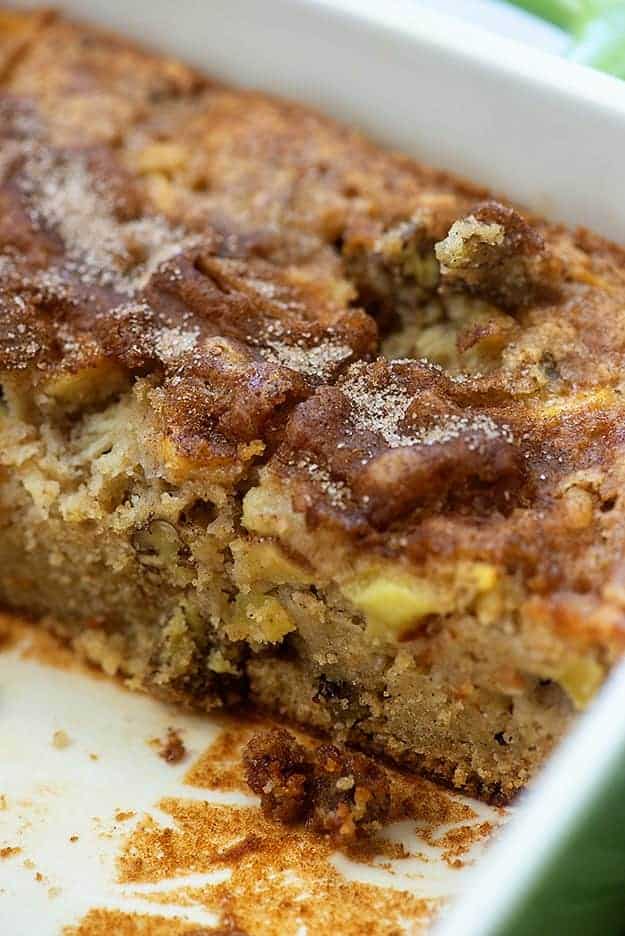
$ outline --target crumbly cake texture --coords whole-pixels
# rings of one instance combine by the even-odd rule
[[[358,134],[298,105],[223,86],[172,60],[49,13],[0,12],[0,599],[5,606],[28,612],[71,642],[77,651],[138,688],[199,707],[250,702],[490,800],[506,800],[524,785],[623,652],[625,628],[623,376],[625,372],[625,252],[584,230],[571,231],[532,217],[478,189],[371,143]]]
[[[288,824],[303,822],[311,830],[332,836],[339,843],[347,843],[357,838],[375,835],[392,816],[391,786],[385,771],[368,757],[333,744],[322,744],[312,751],[305,748],[284,728],[275,728],[253,735],[244,750],[242,758],[247,784],[260,798],[263,811],[267,817]]]

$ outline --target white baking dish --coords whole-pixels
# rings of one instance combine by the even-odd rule
[[[488,185],[554,218],[586,225],[625,242],[625,84],[424,10],[408,0],[213,0],[145,0],[67,0],[57,5],[73,14],[104,23],[176,54],[231,81],[253,85],[311,103],[422,159]],[[625,815],[618,789],[625,793],[625,671],[617,672],[518,810],[507,831],[469,878],[470,887],[440,923],[440,936],[533,933],[610,933],[620,905],[625,908]],[[574,873],[576,893],[571,893],[571,877],[555,874],[553,868]]]

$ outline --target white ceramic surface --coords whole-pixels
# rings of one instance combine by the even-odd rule
[[[115,860],[127,835],[140,820],[149,815],[161,824],[172,826],[171,819],[156,806],[165,797],[243,805],[258,802],[237,792],[216,792],[183,784],[184,773],[219,733],[219,725],[207,715],[195,715],[123,689],[112,681],[45,665],[35,659],[22,659],[20,646],[0,653],[0,792],[5,798],[0,809],[0,848],[19,847],[20,853],[0,860],[0,935],[5,936],[59,936],[63,927],[76,923],[94,907],[172,917],[207,926],[219,921],[199,905],[153,904],[146,898],[188,884],[196,886],[226,878],[228,871],[171,878],[157,884],[121,885],[116,882]],[[441,850],[415,838],[414,823],[404,823],[394,828],[392,836],[427,857],[390,862],[393,871],[337,858],[337,865],[349,878],[407,891],[424,898],[452,897],[469,867],[453,869],[441,859]],[[178,765],[165,764],[149,740],[164,737],[172,724],[182,733],[188,756]],[[500,813],[471,800],[477,814],[474,822],[502,822]],[[70,743],[60,750],[52,743],[55,731],[64,731]],[[117,821],[117,810],[136,812],[131,820]],[[421,932],[421,924],[412,927],[407,917],[406,934]],[[484,846],[480,839],[469,860],[481,854]],[[321,936],[301,928],[296,936]],[[437,827],[437,838],[455,826]]]
[[[527,13],[519,8],[511,5],[505,0],[413,0],[413,2],[422,4],[439,13],[455,17],[501,36],[523,42],[536,48],[562,55],[569,43],[569,39],[563,31],[540,19]]]

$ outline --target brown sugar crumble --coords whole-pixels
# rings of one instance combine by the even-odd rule
[[[276,800],[284,787],[290,812],[292,798],[286,767],[310,780],[318,773],[318,788],[311,794],[321,823],[316,827],[301,820],[277,822],[258,808],[174,797],[163,798],[155,805],[172,820],[162,826],[157,818],[143,817],[123,842],[117,861],[118,884],[141,884],[140,899],[154,904],[154,915],[93,907],[79,923],[64,929],[65,936],[193,936],[294,936],[305,926],[310,934],[336,932],[346,936],[397,936],[407,930],[416,936],[426,931],[440,907],[441,900],[419,898],[408,890],[349,879],[335,863],[337,847],[352,861],[374,865],[381,873],[394,874],[391,862],[415,856],[400,842],[376,837],[373,818],[366,835],[357,821],[355,834],[341,809],[341,799],[360,785],[372,790],[370,768],[353,752],[321,743],[298,731],[289,732],[257,717],[249,722],[233,715],[221,717],[222,729],[186,772],[183,783],[195,788],[225,792],[246,789],[246,761],[255,762],[258,783],[262,774],[276,782]],[[391,767],[374,765],[377,784],[382,774],[385,821],[411,817],[418,822],[418,836],[434,844],[437,829],[444,830],[442,845],[452,865],[462,845],[485,831],[483,822],[474,832],[470,824],[478,818],[470,805],[424,779],[401,773]],[[200,925],[157,914],[160,906],[198,907],[218,916],[219,923]],[[178,877],[226,870],[229,877],[204,884],[173,887],[169,882]],[[116,810],[115,818],[121,822],[131,811]],[[455,838],[448,832],[452,826],[462,826]],[[159,882],[167,882],[167,889],[158,889]]]
[[[157,904],[196,905],[223,916],[227,913],[243,931],[258,936],[294,936],[305,925],[310,933],[339,932],[343,936],[362,936],[364,925],[369,936],[397,936],[408,919],[415,934],[422,932],[438,908],[440,901],[420,898],[407,891],[347,879],[333,864],[334,842],[328,835],[314,835],[303,826],[285,826],[266,819],[257,807],[242,807],[165,798],[157,806],[173,819],[174,828],[163,827],[150,818],[141,822],[128,839],[118,861],[119,881],[125,885],[163,881],[182,875],[227,869],[230,877],[220,882],[147,895],[142,887],[141,897]]]
[[[248,786],[260,797],[263,811],[267,817],[285,823],[303,821],[309,829],[336,837],[340,841],[348,841],[360,835],[370,835],[380,830],[391,814],[390,784],[384,770],[367,757],[332,744],[322,744],[312,751],[305,749],[286,729],[274,728],[268,731],[254,735],[242,753]]]

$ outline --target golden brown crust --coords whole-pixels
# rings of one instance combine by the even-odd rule
[[[302,279],[253,254],[243,239],[206,228],[196,234],[155,212],[112,151],[100,145],[78,148],[52,146],[25,107],[8,99],[5,104],[4,151],[7,155],[0,192],[3,209],[0,236],[4,277],[1,301],[5,327],[0,348],[0,368],[10,372],[32,369],[31,379],[38,388],[60,373],[73,373],[105,363],[119,367],[129,376],[150,373],[155,383],[153,402],[178,450],[197,459],[236,458],[238,443],[271,439],[274,413],[306,396],[317,382],[332,378],[353,359],[373,355],[377,346],[376,326],[367,315],[336,300],[324,284]]]
[[[44,28],[52,21],[53,15],[50,11],[22,12],[16,10],[2,9],[0,13],[0,81],[6,80],[19,65],[21,58],[27,54],[28,50]]]
[[[23,13],[8,11],[2,14],[7,20],[6,28],[0,30],[0,61],[20,43],[20,55],[13,57],[11,70],[2,77],[11,94],[23,100],[34,100],[54,142],[60,145],[99,143],[118,145],[129,128],[148,113],[157,103],[196,93],[207,84],[206,79],[178,61],[147,52],[131,42],[107,31],[70,22],[51,12]]]

